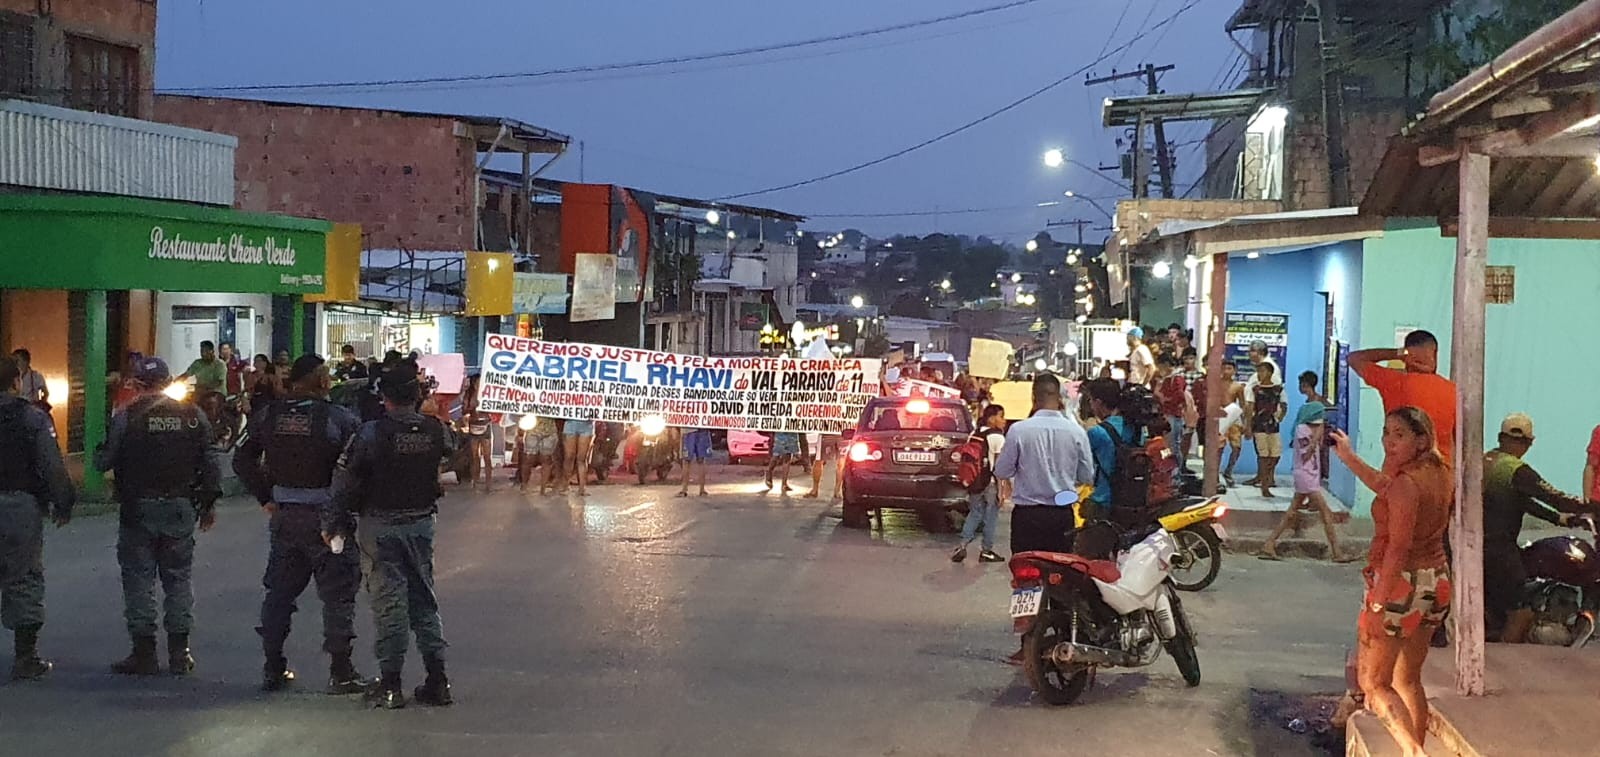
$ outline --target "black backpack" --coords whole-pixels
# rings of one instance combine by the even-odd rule
[[[1111,489],[1111,507],[1118,509],[1143,509],[1149,505],[1150,479],[1153,465],[1144,446],[1128,443],[1114,427],[1108,423],[1103,426],[1116,448],[1114,470],[1108,474],[1101,472],[1109,481]]]

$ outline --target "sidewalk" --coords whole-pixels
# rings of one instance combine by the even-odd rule
[[[1259,551],[1293,501],[1292,485],[1275,488],[1273,498],[1262,497],[1259,488],[1242,486],[1228,487],[1223,496],[1229,509],[1222,522],[1229,535],[1225,548],[1237,554],[1252,555]],[[1298,536],[1290,529],[1278,542],[1276,553],[1284,557],[1300,557],[1321,560],[1329,560],[1328,546],[1319,515],[1305,511],[1300,517],[1301,528]],[[1372,530],[1371,520],[1366,518],[1351,518],[1349,507],[1325,489],[1322,494],[1334,513],[1335,527],[1345,551],[1364,554],[1370,545]],[[1280,475],[1280,483],[1287,483]]]

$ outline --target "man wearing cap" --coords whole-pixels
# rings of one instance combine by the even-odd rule
[[[323,358],[309,353],[294,362],[288,375],[290,395],[258,410],[250,420],[248,439],[234,457],[233,468],[269,517],[270,552],[263,582],[266,591],[257,632],[262,637],[264,655],[263,690],[277,692],[296,678],[285,661],[284,648],[297,600],[314,577],[322,607],[324,649],[331,657],[328,694],[349,694],[363,691],[363,679],[352,663],[355,601],[361,578],[359,551],[353,547],[334,553],[321,538],[320,509],[329,501],[333,471],[340,455],[361,423],[354,413],[327,400],[332,379]],[[345,523],[340,531],[354,534],[353,524]]]
[[[208,531],[215,523],[214,503],[220,494],[220,473],[209,453],[210,428],[203,413],[191,403],[168,398],[160,391],[171,379],[166,362],[154,357],[141,359],[135,367],[135,377],[143,394],[128,407],[113,416],[105,443],[95,452],[96,469],[114,472],[121,517],[117,548],[125,605],[125,618],[133,646],[132,654],[112,666],[113,672],[126,675],[155,675],[160,672],[156,654],[157,607],[156,584],[158,576],[164,593],[164,626],[167,633],[170,673],[187,676],[196,664],[189,651],[194,596],[190,581],[197,524],[200,531]]]
[[[1156,365],[1150,349],[1143,341],[1144,333],[1142,328],[1135,326],[1128,331],[1126,335],[1127,343],[1130,351],[1128,380],[1129,384],[1144,386],[1150,386],[1156,375]]]
[[[44,622],[44,599],[45,587],[42,557],[45,514],[49,513],[58,527],[69,523],[75,497],[47,414],[19,394],[22,365],[12,356],[0,356],[0,624],[13,632],[15,652],[11,680],[30,680],[45,676],[52,664],[37,655],[37,639]]]
[[[385,374],[382,387],[387,414],[383,419],[363,424],[339,460],[334,476],[332,494],[323,509],[322,528],[324,540],[352,539],[351,514],[359,515],[358,536],[374,618],[376,655],[380,669],[379,683],[369,691],[369,702],[392,710],[407,704],[402,689],[402,670],[412,634],[426,668],[426,681],[412,693],[418,703],[439,707],[453,702],[443,660],[446,647],[433,581],[433,544],[439,487],[438,464],[452,452],[442,425],[436,418],[420,414],[416,408],[423,398],[418,369],[413,359],[400,361]]]
[[[1525,514],[1562,526],[1568,526],[1577,515],[1595,514],[1595,508],[1556,489],[1523,460],[1534,441],[1533,423],[1526,414],[1512,413],[1502,422],[1498,438],[1499,446],[1486,454],[1484,469],[1483,547],[1485,588],[1484,593],[1486,638],[1515,644],[1523,641],[1533,619],[1533,612],[1522,605],[1522,592],[1526,577],[1520,558],[1519,538]]]

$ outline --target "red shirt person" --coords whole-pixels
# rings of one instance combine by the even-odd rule
[[[1446,463],[1453,463],[1457,414],[1456,389],[1454,383],[1438,374],[1438,343],[1436,337],[1428,331],[1418,330],[1407,334],[1402,349],[1369,349],[1349,354],[1349,367],[1380,394],[1386,414],[1406,406],[1417,407],[1427,415],[1434,425],[1440,452]],[[1380,363],[1397,359],[1405,365],[1403,371],[1387,367]]]

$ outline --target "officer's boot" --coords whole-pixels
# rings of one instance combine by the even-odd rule
[[[190,636],[186,633],[168,633],[169,673],[174,676],[188,676],[194,671],[196,663],[191,654],[188,641]]]
[[[37,653],[38,626],[15,629],[14,643],[15,647],[14,663],[11,674],[11,680],[33,680],[43,677],[51,670],[52,665],[49,661],[41,659]]]
[[[133,638],[133,644],[132,651],[128,657],[112,665],[112,672],[122,675],[153,676],[160,673],[156,650],[156,640],[154,636],[141,636]]]
[[[274,650],[268,648],[263,669],[263,677],[262,690],[268,692],[278,691],[288,687],[295,679],[295,674],[289,669],[281,648]]]
[[[447,706],[453,703],[450,688],[444,667],[444,661],[436,657],[424,657],[424,663],[427,673],[425,682],[413,690],[414,699],[420,704],[428,706]]]
[[[402,688],[401,674],[397,672],[382,672],[378,681],[365,692],[366,701],[373,706],[388,709],[399,709],[405,707],[406,703]]]
[[[354,665],[349,652],[333,654],[330,666],[330,677],[327,689],[327,693],[331,695],[342,695],[360,693],[364,691],[367,682]]]

